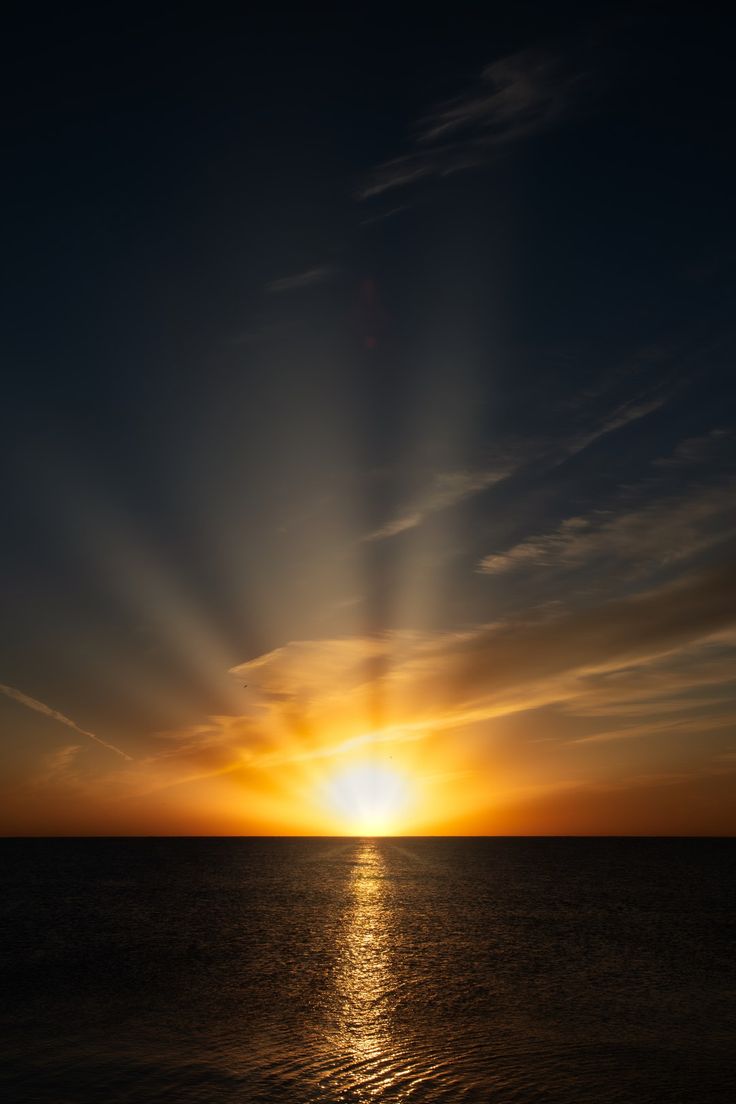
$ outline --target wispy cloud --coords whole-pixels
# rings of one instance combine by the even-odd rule
[[[628,574],[643,574],[689,558],[726,538],[736,530],[735,483],[727,482],[710,488],[694,487],[683,495],[664,498],[621,512],[597,510],[588,515],[566,518],[554,531],[530,537],[503,552],[489,554],[480,561],[478,568],[482,574],[497,575],[528,569],[573,569],[596,562],[613,561]]]
[[[716,428],[705,434],[688,438],[680,442],[671,455],[658,458],[654,461],[655,466],[667,469],[674,469],[687,468],[706,463],[713,460],[723,448],[733,445],[733,434],[728,430],[721,428]]]
[[[593,84],[589,67],[569,45],[527,49],[497,60],[484,69],[475,87],[436,108],[420,121],[411,151],[378,166],[359,189],[359,199],[367,199],[431,176],[443,176],[481,164],[495,151],[506,148],[559,125],[581,102],[584,92],[590,92]]]
[[[60,785],[68,787],[75,782],[73,767],[81,749],[79,745],[70,745],[61,748],[45,756],[41,769],[33,780],[33,785],[40,788],[52,787]]]
[[[274,280],[267,284],[266,290],[271,293],[281,293],[295,291],[326,282],[334,276],[334,270],[331,266],[321,265],[311,269]]]
[[[730,638],[722,635],[736,624],[736,589],[731,571],[715,568],[620,601],[610,601],[588,609],[535,620],[520,618],[456,632],[394,632],[373,636],[295,642],[235,668],[240,675],[248,674],[265,694],[290,692],[288,703],[279,697],[270,704],[277,711],[297,700],[306,710],[323,709],[328,700],[350,716],[370,677],[370,659],[381,656],[389,659],[381,679],[395,691],[394,702],[400,702],[402,686],[411,690],[412,708],[404,715],[397,714],[392,723],[411,726],[426,709],[436,726],[445,706],[456,723],[458,710],[478,709],[478,716],[489,716],[544,701],[578,697],[589,707],[603,697],[612,702],[622,697],[641,698],[645,686],[663,698],[685,682],[684,672],[656,666],[662,656],[682,655],[686,670],[694,666],[693,686],[705,681],[713,663],[713,678],[728,679],[728,665],[709,652],[705,670],[686,649],[699,648],[704,640],[723,648]],[[650,675],[642,676],[643,666],[654,663]],[[575,678],[574,693],[567,677]]]
[[[427,491],[408,504],[392,519],[364,537],[364,541],[375,541],[389,538],[419,526],[428,516],[441,510],[447,509],[505,479],[511,472],[512,468],[502,467],[483,471],[456,471],[437,474]]]
[[[371,666],[365,662],[379,654],[387,659],[381,679],[392,710],[386,726],[397,734],[438,732],[556,703],[583,717],[619,715],[623,701],[630,703],[626,724],[642,721],[638,735],[668,727],[657,714],[679,712],[655,707],[692,686],[711,700],[733,679],[731,637],[723,633],[736,625],[736,590],[731,572],[719,567],[624,600],[604,603],[585,610],[532,621],[521,619],[454,632],[388,633],[373,637],[293,643],[236,669],[251,676],[266,693],[291,688],[290,699],[270,700],[269,710],[275,717],[299,704],[309,732],[342,733],[338,746],[363,713]],[[705,728],[722,727],[720,721],[704,719]],[[683,697],[680,713],[695,708]],[[733,702],[725,702],[734,716]]]
[[[624,427],[640,420],[662,408],[670,398],[669,394],[660,394],[652,396],[635,398],[621,404],[605,415],[602,420],[590,428],[572,436],[565,444],[564,458],[580,453],[596,441]]]
[[[513,141],[551,126],[567,111],[579,76],[566,56],[558,51],[537,48],[524,50],[496,61],[484,69],[479,88],[440,107],[426,117],[418,141],[424,145],[443,140],[477,125],[485,131],[491,141],[502,143]]]
[[[736,721],[733,681],[733,655],[736,642],[736,590],[732,572],[721,566],[623,600],[603,602],[586,609],[532,618],[520,616],[496,623],[442,631],[394,631],[373,635],[294,641],[232,669],[251,685],[251,715],[212,717],[203,724],[167,734],[165,750],[138,764],[125,783],[136,798],[221,777],[224,785],[249,788],[247,792],[322,776],[330,761],[363,754],[380,745],[385,754],[408,755],[427,769],[463,769],[463,746],[490,749],[502,719],[532,712],[558,716],[559,726],[551,746],[584,757],[578,762],[595,779],[596,748],[637,740],[670,771],[663,740],[690,741],[696,761],[723,750],[723,736]],[[380,725],[372,723],[371,700],[376,691],[383,695],[385,707]],[[527,771],[528,753],[521,747],[508,758]],[[540,733],[537,719],[528,724],[529,734]],[[571,759],[562,757],[560,771],[570,770]],[[699,750],[707,735],[711,749]],[[643,759],[630,760],[638,772]],[[462,733],[474,733],[466,746]],[[541,748],[531,736],[523,742]],[[544,786],[557,784],[551,774]]]
[[[729,703],[730,707],[725,715],[710,717],[697,716],[673,719],[670,715],[653,723],[651,719],[643,724],[622,726],[569,741],[573,745],[604,743],[621,740],[648,737],[659,734],[700,735],[704,733],[733,728],[736,712],[733,703]]]
[[[75,722],[58,711],[12,687],[0,683],[0,692],[12,700],[65,726],[90,739],[127,760],[132,762],[132,757],[125,752],[91,732],[80,727]]]

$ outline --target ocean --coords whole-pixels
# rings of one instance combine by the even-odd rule
[[[736,840],[460,838],[330,839],[228,839],[1,840],[0,964],[3,994],[0,1090],[4,1100],[23,1104],[271,1102],[493,1102],[725,1104],[736,1099],[736,973],[733,937],[736,897]]]

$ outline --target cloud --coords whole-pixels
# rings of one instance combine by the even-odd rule
[[[724,748],[724,736],[736,722],[733,681],[736,640],[736,581],[728,567],[710,569],[632,597],[554,616],[525,617],[443,631],[393,631],[372,635],[293,641],[238,665],[232,673],[247,678],[252,703],[249,715],[219,716],[164,736],[162,749],[124,775],[108,776],[121,798],[146,799],[156,793],[216,781],[240,808],[247,791],[249,806],[274,794],[309,795],[334,762],[376,752],[412,762],[414,774],[465,770],[472,763],[480,802],[488,800],[482,779],[504,759],[510,772],[498,785],[511,795],[514,785],[553,787],[574,768],[580,786],[620,776],[606,772],[617,743],[637,741],[646,751],[627,754],[618,766],[631,775],[647,769],[679,770],[684,760],[668,756],[666,740],[677,748],[689,742],[688,762],[703,763]],[[526,714],[530,719],[517,724],[515,746],[503,744],[503,719]],[[380,723],[376,724],[371,701],[378,692],[384,701]]]
[[[656,467],[675,469],[686,468],[710,462],[719,454],[722,448],[733,445],[733,435],[730,431],[717,427],[706,434],[685,439],[678,444],[670,456],[657,458],[654,462]]]
[[[594,428],[576,435],[567,442],[564,450],[566,458],[582,451],[601,438],[647,416],[663,407],[671,396],[667,394],[650,397],[640,397],[623,403],[611,412]]]
[[[42,788],[63,785],[68,787],[76,782],[72,769],[81,750],[80,745],[70,745],[59,749],[45,756],[40,770],[33,780],[32,784]]]
[[[658,569],[688,558],[724,540],[736,530],[735,483],[730,482],[710,488],[692,487],[684,495],[667,497],[625,512],[595,511],[585,516],[566,518],[554,531],[528,538],[502,553],[490,553],[479,562],[478,569],[482,574],[497,575],[531,569],[574,569],[596,562],[613,561],[634,575]]]
[[[413,502],[407,505],[399,515],[364,537],[363,541],[375,541],[389,538],[420,525],[428,515],[451,507],[501,481],[511,474],[511,468],[498,468],[484,471],[458,471],[442,473],[436,475],[430,488]]]
[[[717,650],[736,641],[730,633],[736,624],[736,580],[727,568],[715,568],[635,596],[552,618],[519,619],[452,632],[391,632],[375,636],[294,642],[235,668],[236,673],[252,678],[256,694],[263,693],[266,713],[274,718],[297,706],[302,710],[305,733],[341,733],[339,743],[362,731],[370,685],[377,669],[389,703],[387,726],[403,732],[454,727],[555,702],[581,705],[581,715],[595,716],[627,698],[633,703],[646,698],[668,698],[685,686],[717,685],[733,677],[728,657]],[[376,666],[368,662],[377,657],[387,661]]]
[[[361,220],[361,225],[371,225],[385,221],[410,209],[410,204],[400,204],[370,216]]]
[[[280,278],[270,282],[266,287],[267,291],[275,294],[294,291],[324,283],[331,279],[334,274],[334,268],[324,265],[312,268],[303,272]]]
[[[590,93],[593,85],[589,66],[581,61],[569,46],[527,49],[497,60],[484,69],[476,86],[437,108],[419,122],[413,146],[410,152],[378,166],[360,188],[357,197],[364,200],[432,176],[444,176],[484,163],[493,152],[512,146],[559,125],[582,101],[584,93]]]
[[[676,719],[670,717],[654,722],[650,720],[644,724],[620,727],[579,738],[568,742],[574,745],[597,743],[605,743],[618,740],[646,737],[660,733],[674,734],[701,735],[706,732],[733,729],[736,712],[732,704],[729,710],[724,716],[706,717],[700,716]]]
[[[127,760],[132,762],[132,757],[120,749],[91,732],[79,727],[75,722],[58,711],[10,686],[0,684],[0,692],[10,699],[63,725],[90,739]]]
[[[389,538],[416,527],[420,525],[424,518],[425,514],[421,512],[410,512],[396,518],[370,533],[365,536],[364,541],[375,541]]]
[[[494,62],[485,68],[482,75],[480,88],[437,109],[426,118],[418,141],[425,145],[440,141],[476,126],[486,131],[492,141],[502,143],[513,141],[551,126],[566,112],[577,76],[564,55],[538,48],[527,49]]]
[[[624,599],[565,614],[556,619],[528,623],[512,622],[506,627],[482,634],[462,647],[462,663],[457,663],[457,676],[466,692],[482,688],[484,694],[530,683],[540,684],[564,674],[581,674],[614,670],[627,663],[640,664],[709,638],[736,624],[736,579],[729,567],[718,567],[688,576],[676,582]]]

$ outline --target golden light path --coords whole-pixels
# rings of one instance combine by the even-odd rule
[[[396,1079],[397,1071],[393,1053],[392,1023],[386,999],[394,985],[391,961],[392,923],[390,903],[387,898],[385,862],[379,847],[370,838],[359,842],[350,882],[350,902],[345,918],[342,944],[336,979],[340,1003],[338,1012],[339,1028],[332,1041],[348,1085],[358,1076],[367,1099],[381,1098]],[[370,790],[370,771],[364,779]]]

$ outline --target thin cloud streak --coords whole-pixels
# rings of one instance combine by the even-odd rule
[[[628,511],[595,511],[589,515],[566,518],[552,532],[531,536],[504,552],[488,554],[479,562],[478,569],[482,574],[495,575],[540,568],[576,569],[598,561],[611,560],[626,566],[629,574],[635,576],[687,559],[728,538],[736,527],[734,508],[736,484],[730,482],[710,488],[695,487],[686,495],[651,501]]]
[[[670,398],[669,394],[648,398],[639,398],[622,404],[611,412],[596,428],[574,437],[566,443],[564,460],[583,451],[595,442],[611,433],[642,419],[662,408]]]
[[[266,287],[267,292],[276,294],[294,291],[324,283],[331,279],[335,271],[329,266],[317,266],[303,272],[280,278],[270,282]]]
[[[699,717],[680,719],[667,718],[662,721],[604,731],[569,741],[569,746],[600,743],[651,736],[661,733],[697,735],[722,729],[732,729],[734,722],[734,709],[725,715],[708,718]]]
[[[589,63],[581,63],[572,48],[551,47],[526,49],[493,62],[484,69],[476,87],[439,106],[420,121],[411,151],[378,166],[358,191],[358,199],[365,200],[433,176],[441,177],[482,164],[492,154],[556,127],[577,108],[586,92],[589,102],[593,84]]]
[[[75,722],[58,711],[12,687],[0,683],[0,692],[10,699],[27,708],[56,721],[113,752],[128,761],[133,761],[131,756],[114,745],[104,740],[95,734],[78,726]]]
[[[654,466],[665,469],[684,469],[712,461],[718,454],[719,450],[726,448],[733,444],[733,433],[723,428],[717,428],[704,435],[688,438],[680,442],[671,455],[653,460]]]
[[[382,526],[363,537],[363,541],[370,542],[390,538],[400,533],[419,526],[431,514],[451,507],[483,491],[507,478],[511,473],[511,469],[503,468],[477,472],[469,471],[457,471],[438,474],[429,490],[414,502],[407,505],[399,515]]]

